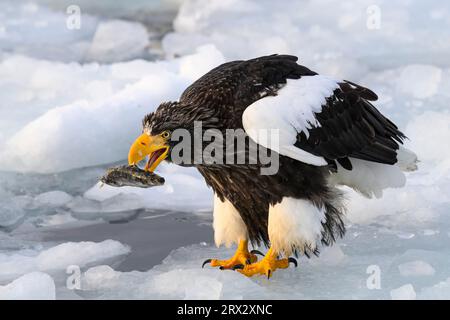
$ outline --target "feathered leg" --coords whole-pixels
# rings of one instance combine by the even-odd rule
[[[269,279],[275,270],[280,269],[285,269],[289,267],[289,263],[292,262],[297,268],[297,261],[291,257],[282,259],[278,259],[278,254],[271,248],[270,248],[264,258],[258,262],[246,265],[242,267],[244,268],[239,268],[239,272],[247,276],[260,275],[266,275]]]

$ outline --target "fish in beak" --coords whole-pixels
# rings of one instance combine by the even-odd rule
[[[153,172],[160,162],[166,158],[169,150],[168,142],[166,136],[165,138],[166,133],[161,134],[152,136],[146,133],[142,133],[134,142],[130,148],[128,156],[128,161],[129,165],[136,165],[143,159],[148,156],[148,161],[146,165],[144,170],[148,171]]]

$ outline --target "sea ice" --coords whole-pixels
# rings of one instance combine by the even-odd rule
[[[72,196],[63,191],[55,190],[56,191],[51,191],[40,194],[39,195],[35,197],[35,201],[40,205],[42,206],[59,207],[63,206],[67,204],[72,200]]]
[[[407,284],[395,289],[391,290],[391,292],[390,292],[392,300],[415,300],[416,298],[416,293],[413,286],[411,284]]]
[[[65,24],[66,12],[49,9],[40,3],[7,0],[0,4],[0,209],[0,297],[8,298],[62,298],[182,298],[201,299],[218,298],[241,299],[291,298],[408,299],[448,299],[450,295],[448,240],[450,233],[450,147],[450,118],[449,7],[441,1],[407,2],[377,1],[381,13],[380,28],[369,28],[367,9],[374,1],[365,0],[355,4],[334,0],[317,2],[291,1],[280,4],[269,0],[225,1],[189,0],[182,2],[172,32],[162,39],[165,59],[120,61],[146,56],[149,32],[136,22],[111,21],[109,17],[83,14],[83,27],[77,33],[57,26]],[[271,281],[263,277],[247,278],[235,272],[200,267],[206,258],[229,258],[234,249],[215,248],[205,243],[198,245],[176,244],[177,250],[159,253],[168,257],[160,264],[146,271],[146,248],[155,244],[145,242],[148,233],[133,235],[138,244],[130,247],[115,240],[113,232],[102,242],[42,242],[42,235],[84,225],[78,220],[94,220],[85,223],[123,222],[142,210],[182,211],[187,219],[198,213],[211,216],[212,192],[195,169],[162,164],[157,172],[167,179],[165,186],[146,189],[102,187],[96,182],[107,166],[124,162],[130,145],[139,132],[142,116],[156,108],[160,102],[175,99],[195,79],[222,62],[274,53],[296,54],[301,63],[320,73],[347,79],[371,88],[378,94],[377,108],[397,123],[409,138],[404,144],[419,156],[418,171],[408,172],[405,188],[384,190],[382,198],[368,199],[346,187],[348,234],[332,248],[322,248],[320,258],[299,258],[299,267],[275,272]],[[82,267],[82,289],[65,296],[64,270],[70,263]],[[131,250],[140,260],[125,271],[114,264]],[[372,276],[381,281],[379,289],[369,289],[367,279]],[[135,231],[130,224],[122,223],[124,233]],[[81,6],[88,8],[92,1],[82,0]],[[379,272],[379,279],[366,270]],[[166,219],[163,223],[183,223]],[[109,37],[111,32],[121,40]]]
[[[149,35],[145,27],[139,23],[120,20],[111,20],[109,21],[99,23],[86,56],[86,61],[96,61],[104,63],[109,63],[117,61],[124,61],[142,57],[149,44]]]
[[[66,72],[66,78],[83,83],[84,91],[91,84],[95,84],[95,80],[87,83],[83,80],[94,76],[93,72],[103,78],[102,74],[108,74],[113,77],[102,84],[101,88],[106,87],[106,92],[94,86],[95,98],[81,97],[66,104],[55,106],[22,127],[15,123],[5,123],[6,128],[14,126],[8,130],[13,133],[0,152],[0,166],[3,170],[46,172],[57,172],[85,166],[97,165],[122,160],[126,157],[130,145],[141,130],[140,126],[143,116],[156,108],[161,102],[177,99],[186,86],[203,73],[223,61],[223,56],[212,46],[204,46],[195,54],[169,62],[164,61],[154,62],[134,61],[126,63],[101,66],[94,64],[81,65],[75,64],[60,66],[61,72],[53,74],[59,78]],[[44,84],[47,90],[54,90],[52,81]],[[25,64],[35,70],[36,64]],[[13,119],[20,118],[19,114],[15,114]],[[39,67],[41,61],[36,61]],[[113,87],[117,88],[113,94]]]
[[[126,255],[130,251],[129,247],[114,240],[106,240],[98,243],[92,242],[80,242],[76,243],[72,242],[63,243],[43,250],[29,249],[20,250],[13,253],[0,253],[0,280],[13,278],[37,270],[47,272],[65,271],[68,266],[75,265],[81,267]]]
[[[83,14],[82,21],[82,28],[76,30],[72,30],[66,27],[67,15],[64,11],[57,12],[31,1],[23,2],[19,2],[12,0],[5,0],[0,2],[0,37],[2,40],[0,43],[0,54],[5,53],[13,53],[25,55],[43,59],[66,61],[80,61],[88,48],[90,40],[96,29],[98,18],[92,16],[88,14]]]
[[[166,182],[163,186],[144,189],[144,188],[121,187],[119,188],[106,185],[97,184],[85,192],[84,198],[90,200],[101,201],[101,203],[107,203],[120,195],[125,199],[130,198],[127,202],[131,208],[141,205],[146,208],[167,210],[167,209],[192,212],[193,210],[212,209],[212,192],[206,185],[203,179],[196,169],[180,167],[172,164],[167,164],[163,163],[158,168],[158,174],[164,177]],[[126,210],[126,204],[120,204]],[[115,204],[119,204],[116,200]]]
[[[425,288],[420,292],[419,297],[421,299],[428,299],[432,300],[432,299],[436,300],[438,299],[442,300],[446,300],[450,299],[450,278],[448,278],[444,281],[442,281],[432,286]]]
[[[0,300],[54,300],[56,297],[55,283],[51,276],[42,272],[30,272],[18,278],[5,286],[0,286]]]
[[[0,227],[10,227],[14,225],[20,221],[26,214],[26,213],[17,202],[12,199],[6,198],[8,199],[0,199],[0,207],[1,205],[0,214]]]
[[[435,269],[428,263],[424,261],[416,260],[417,261],[412,261],[404,263],[398,266],[401,275],[406,277],[409,276],[427,276],[434,275],[435,273]]]
[[[251,0],[243,2],[237,0],[223,1],[219,3],[207,0],[183,1],[174,23],[174,31],[163,39],[164,50],[169,54],[176,55],[192,53],[199,44],[212,43],[229,59],[245,58],[277,52],[297,54],[305,65],[314,66],[317,71],[350,78],[361,77],[369,71],[414,62],[449,65],[447,57],[449,49],[449,28],[443,27],[448,25],[448,9],[443,9],[441,1],[436,0],[419,3],[393,3],[387,0],[378,1],[374,9],[380,15],[378,20],[374,10],[368,11],[375,4],[369,0],[351,4],[337,1],[308,2],[300,1],[291,1],[281,4],[268,0]],[[431,22],[429,14],[434,11],[443,12],[442,17]],[[433,92],[434,83],[426,86],[426,94]],[[432,28],[438,28],[440,32],[432,33]],[[377,23],[369,24],[375,19]]]

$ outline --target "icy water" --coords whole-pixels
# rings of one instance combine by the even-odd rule
[[[82,12],[82,28],[73,30],[66,28],[68,1],[20,1],[4,0],[0,5],[0,299],[37,298],[53,299],[160,298],[215,299],[270,298],[303,299],[325,298],[344,299],[450,299],[450,289],[450,110],[448,103],[450,96],[450,7],[440,1],[402,3],[380,0],[375,7],[369,0],[351,4],[335,0],[313,2],[257,0],[216,2],[207,0],[165,1],[78,1]],[[199,267],[206,258],[229,258],[235,248],[215,248],[211,226],[212,193],[196,170],[163,164],[157,172],[167,180],[164,186],[147,189],[102,187],[97,181],[108,166],[124,163],[130,145],[139,134],[142,117],[157,107],[161,101],[176,100],[184,89],[205,72],[225,61],[250,58],[271,53],[286,53],[298,55],[301,63],[320,73],[350,80],[368,87],[378,94],[377,108],[396,122],[409,138],[405,145],[420,158],[419,171],[408,173],[405,188],[386,190],[381,198],[367,199],[346,187],[348,233],[331,248],[322,248],[320,258],[300,258],[298,267],[276,272],[270,281],[262,277],[249,279],[235,272]]]
[[[137,206],[133,208],[125,205],[121,207],[119,203],[123,204],[123,198],[119,198],[107,207],[103,206],[99,211],[96,200],[85,203],[79,200],[87,189],[98,182],[98,177],[102,176],[106,169],[117,164],[73,170],[56,174],[26,174],[6,172],[0,173],[2,190],[13,197],[3,201],[3,213],[10,209],[9,222],[5,218],[2,222],[2,229],[14,237],[34,239],[47,243],[52,243],[88,241],[99,242],[109,239],[114,239],[133,248],[127,259],[118,266],[118,271],[147,270],[160,262],[173,250],[184,245],[209,241],[212,239],[211,212],[205,212],[201,215],[165,209],[154,209]],[[8,201],[22,206],[7,209]],[[61,215],[62,221],[57,220]]]
[[[89,241],[100,242],[112,238],[133,248],[127,258],[116,267],[116,271],[146,271],[150,268],[158,264],[173,250],[186,245],[196,244],[202,242],[209,242],[213,235],[211,226],[204,221],[188,214],[168,211],[152,211],[136,212],[136,216],[129,220],[128,219],[96,224],[64,230],[58,229],[41,230],[42,236],[42,240],[47,242],[82,241]]]

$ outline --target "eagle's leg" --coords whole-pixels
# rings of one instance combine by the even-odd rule
[[[278,259],[278,255],[271,247],[262,260],[245,266],[238,271],[243,274],[247,276],[260,275],[266,275],[269,279],[273,273],[277,269],[285,269],[289,267],[289,263],[292,262],[297,267],[297,261],[292,257],[282,259]]]
[[[203,264],[203,266],[209,262],[213,267],[218,267],[221,269],[232,269],[244,267],[246,265],[256,262],[257,258],[255,254],[249,252],[248,247],[248,240],[240,240],[236,251],[233,257],[227,260],[207,259]]]

